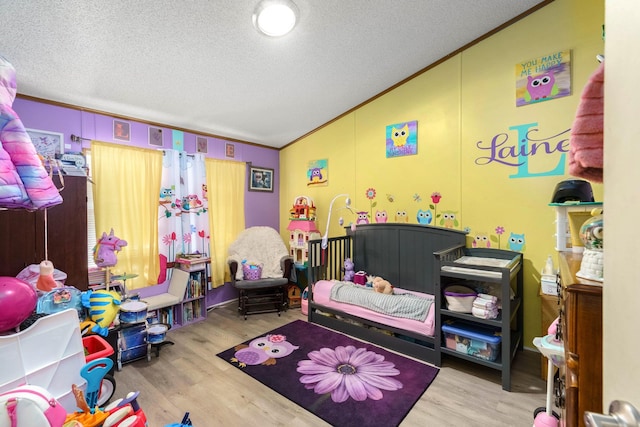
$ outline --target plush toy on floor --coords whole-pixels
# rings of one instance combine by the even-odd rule
[[[375,292],[386,294],[393,294],[393,286],[386,280],[381,277],[376,277],[372,279],[373,287],[373,288]]]

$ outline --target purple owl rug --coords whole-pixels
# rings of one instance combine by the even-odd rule
[[[297,320],[218,354],[223,359],[270,388],[334,426],[398,426],[436,377],[439,369],[387,351],[374,345],[362,342],[302,320]]]

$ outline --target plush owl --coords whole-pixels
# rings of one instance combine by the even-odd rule
[[[472,243],[472,247],[475,248],[490,248],[490,240],[487,234],[485,233],[478,233],[474,238]]]
[[[369,224],[369,222],[368,213],[365,211],[359,211],[361,212],[356,212],[357,217],[356,224]]]
[[[231,358],[231,362],[238,363],[239,367],[243,368],[249,365],[276,365],[276,359],[287,356],[300,347],[294,345],[286,340],[286,336],[277,334],[268,334],[268,335],[254,339],[247,345],[242,345],[236,346],[235,356]]]
[[[407,139],[409,133],[408,124],[405,124],[404,126],[398,129],[394,127],[392,128],[391,137],[395,147],[401,147],[406,145]]]
[[[512,232],[511,233],[508,242],[509,249],[513,251],[523,251],[525,246],[525,234],[516,234]]]
[[[398,210],[397,212],[396,210],[395,221],[395,222],[399,222],[408,223],[409,221],[408,216],[406,211],[402,210]]]
[[[381,210],[383,211],[377,210],[375,215],[375,219],[376,223],[386,223],[388,219],[386,210]]]
[[[456,212],[450,211],[443,211],[442,213],[442,217],[440,221],[440,225],[445,227],[446,228],[451,228],[458,227],[459,223],[456,217]]]
[[[556,95],[559,91],[558,87],[555,83],[555,77],[553,72],[548,72],[535,76],[528,76],[527,88],[527,93],[524,98],[528,102],[542,100]]]
[[[417,222],[420,224],[424,224],[426,225],[431,223],[433,218],[432,211],[429,209],[425,211],[426,210],[419,209],[417,213]]]

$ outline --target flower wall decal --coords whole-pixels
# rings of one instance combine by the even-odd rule
[[[377,204],[378,203],[372,200],[375,199],[376,195],[376,190],[373,188],[368,188],[365,193],[366,197],[370,201],[370,205],[369,218],[372,218],[373,216],[372,210]]]

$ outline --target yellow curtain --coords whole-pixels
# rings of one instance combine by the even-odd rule
[[[162,158],[161,151],[124,146],[96,141],[91,142],[91,176],[95,183],[93,190],[95,219],[97,238],[113,229],[115,235],[128,243],[117,255],[117,265],[111,268],[111,274],[120,275],[125,273],[138,275],[138,277],[126,280],[126,286],[128,290],[140,288],[156,284],[160,271],[158,241],[158,200],[161,180]]]
[[[229,273],[226,261],[229,246],[245,228],[244,199],[246,181],[245,177],[247,164],[233,161],[210,159],[206,159],[206,175],[208,190],[209,216],[210,226],[211,264],[211,279],[212,287],[218,287],[223,285],[225,281],[229,281]]]

